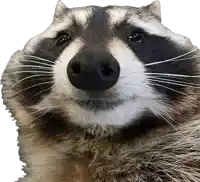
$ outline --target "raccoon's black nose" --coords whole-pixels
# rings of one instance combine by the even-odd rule
[[[108,89],[115,85],[119,77],[120,72],[120,68],[119,64],[115,58],[108,54],[100,55],[95,54],[95,55],[87,53],[83,53],[80,55],[78,55],[73,58],[69,63],[67,68],[67,72],[69,80],[73,86],[79,89],[87,91],[102,90]]]

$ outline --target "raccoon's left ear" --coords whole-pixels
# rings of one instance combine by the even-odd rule
[[[149,11],[154,15],[161,21],[161,4],[159,0],[156,0],[147,6],[146,7],[148,10]]]
[[[56,19],[62,16],[64,12],[66,12],[68,9],[65,5],[61,0],[59,0],[57,3],[54,15],[54,19]]]

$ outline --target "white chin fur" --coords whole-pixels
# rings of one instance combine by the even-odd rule
[[[151,99],[144,99],[140,98],[142,99],[132,100],[128,101],[111,110],[105,110],[96,112],[85,110],[79,107],[79,106],[72,102],[66,104],[65,110],[68,114],[72,121],[80,125],[84,126],[89,124],[93,124],[95,125],[97,124],[106,129],[106,127],[111,125],[120,127],[126,125],[131,122],[133,122],[137,119],[142,115],[144,111],[150,110],[156,114],[158,115],[162,115],[162,113],[166,112],[166,109],[162,103],[159,103],[159,100],[152,101]]]
[[[80,125],[97,124],[105,128],[109,125],[122,126],[127,124],[131,121],[138,119],[144,111],[148,110],[152,112],[157,115],[161,115],[167,112],[165,105],[161,100],[163,100],[161,95],[155,92],[148,84],[148,80],[145,74],[145,69],[142,63],[137,58],[131,50],[120,40],[114,37],[108,44],[107,49],[115,58],[119,62],[121,70],[120,73],[120,77],[118,81],[114,87],[110,89],[110,92],[114,91],[119,99],[126,100],[123,104],[119,105],[113,109],[104,110],[100,110],[96,112],[88,110],[83,109],[73,101],[67,101],[64,105],[64,109],[73,122],[80,124]],[[54,72],[55,88],[56,95],[60,95],[61,102],[63,102],[62,96],[69,98],[78,98],[78,96],[81,91],[73,87],[69,81],[67,75],[66,69],[69,62],[80,50],[84,45],[84,44],[80,39],[76,39],[66,48],[60,56],[54,68]],[[85,94],[81,93],[79,100],[85,100],[81,97]],[[130,99],[134,96],[137,98],[133,100]]]

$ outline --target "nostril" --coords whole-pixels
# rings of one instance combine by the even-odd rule
[[[94,57],[89,55],[88,57],[84,55],[82,58],[78,57],[71,60],[70,61],[67,66],[67,76],[69,80],[69,81],[75,88],[86,91],[95,91],[100,90],[98,91],[106,90],[110,88],[116,84],[119,78],[120,72],[120,66],[118,62],[118,61],[111,57],[104,57],[106,56],[101,57],[101,55],[94,56]]]
[[[81,72],[81,68],[80,63],[74,62],[73,64],[72,62],[71,69],[74,74],[80,74]]]
[[[107,77],[111,76],[114,71],[110,66],[109,64],[103,64],[101,67],[101,73],[104,74],[102,75]]]

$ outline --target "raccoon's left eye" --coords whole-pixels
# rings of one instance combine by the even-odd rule
[[[138,43],[142,43],[144,40],[144,39],[146,36],[147,35],[145,31],[144,33],[144,31],[140,29],[138,29],[131,31],[131,32],[128,36],[128,40],[132,42]]]
[[[69,33],[65,32],[61,32],[57,35],[56,44],[58,46],[64,44],[70,41],[71,39],[71,37]]]

